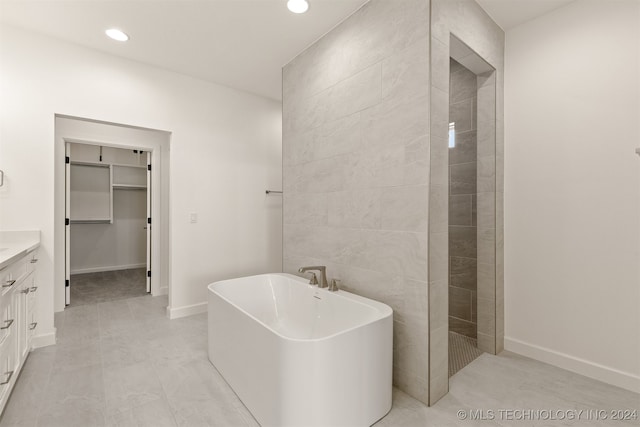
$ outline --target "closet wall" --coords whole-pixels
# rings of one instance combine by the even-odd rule
[[[146,170],[146,153],[136,153],[132,150],[103,147],[100,161],[100,147],[91,145],[71,144],[71,227],[70,232],[71,274],[145,267],[146,263]],[[100,222],[85,222],[89,219],[103,220]]]

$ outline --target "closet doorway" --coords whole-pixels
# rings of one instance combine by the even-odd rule
[[[65,145],[65,251],[65,305],[83,305],[145,295],[151,292],[151,202],[152,194],[151,171],[151,153],[140,148],[122,148],[67,141]]]

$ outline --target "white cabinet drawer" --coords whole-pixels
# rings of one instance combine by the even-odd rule
[[[10,392],[10,387],[15,381],[14,374],[16,374],[16,363],[14,346],[7,341],[0,346],[0,401],[6,401]]]
[[[34,273],[26,280],[25,290],[28,289],[29,291],[27,294],[27,310],[30,311],[35,309],[36,302],[38,289],[38,284],[37,277]]]
[[[37,249],[27,254],[27,255],[25,259],[26,268],[27,270],[27,274],[33,272],[36,268],[38,264],[39,259],[38,258],[38,251]]]
[[[35,310],[34,310],[29,313],[27,318],[28,324],[27,328],[28,328],[27,332],[28,338],[28,351],[30,350],[31,346],[31,340],[32,338],[36,333],[38,325],[37,318],[37,314]]]
[[[1,295],[4,295],[12,290],[18,283],[27,273],[27,258],[25,257],[0,271],[0,283],[2,287]]]
[[[15,333],[17,327],[16,322],[16,309],[15,305],[9,302],[10,303],[3,303],[0,309],[0,344],[4,344],[6,341],[10,340]]]

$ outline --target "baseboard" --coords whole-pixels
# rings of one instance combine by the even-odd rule
[[[32,344],[32,349],[44,347],[56,344],[56,329],[54,328],[53,332],[33,336],[31,344]]]
[[[207,310],[207,302],[203,302],[201,303],[179,307],[175,308],[167,307],[167,317],[170,319],[175,319],[189,316],[206,312]]]
[[[509,351],[543,362],[616,386],[633,392],[640,393],[640,376],[639,376],[602,365],[583,359],[511,338],[505,336],[504,341],[504,348]]]
[[[113,266],[106,266],[86,268],[79,269],[75,269],[71,271],[71,275],[77,274],[92,273],[96,272],[113,271],[140,268],[145,268],[147,263],[139,263],[137,264],[132,264]]]

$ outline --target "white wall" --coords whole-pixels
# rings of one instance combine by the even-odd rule
[[[508,31],[506,39],[505,122],[506,142],[505,165],[505,322],[506,348],[633,390],[640,391],[640,159],[634,153],[635,147],[640,146],[640,3],[633,1],[585,1],[576,2]]]
[[[42,256],[41,273],[43,288],[40,318],[45,330],[53,331],[53,289],[62,279],[57,268],[54,278],[54,262],[64,255],[54,248],[54,114],[62,114],[171,131],[170,183],[171,247],[170,273],[171,277],[170,304],[176,316],[191,311],[179,309],[194,306],[193,310],[204,310],[207,284],[218,279],[281,269],[281,201],[264,195],[266,188],[279,189],[281,184],[281,116],[280,103],[246,93],[80,47],[3,25],[0,31],[0,120],[0,168],[5,171],[7,180],[0,194],[0,229],[42,229]],[[188,220],[190,211],[199,213],[199,222],[191,225]]]
[[[146,267],[146,217],[146,191],[114,190],[113,197],[113,223],[101,224],[71,224],[70,236],[71,242],[71,273],[74,274],[99,271],[106,271]]]

